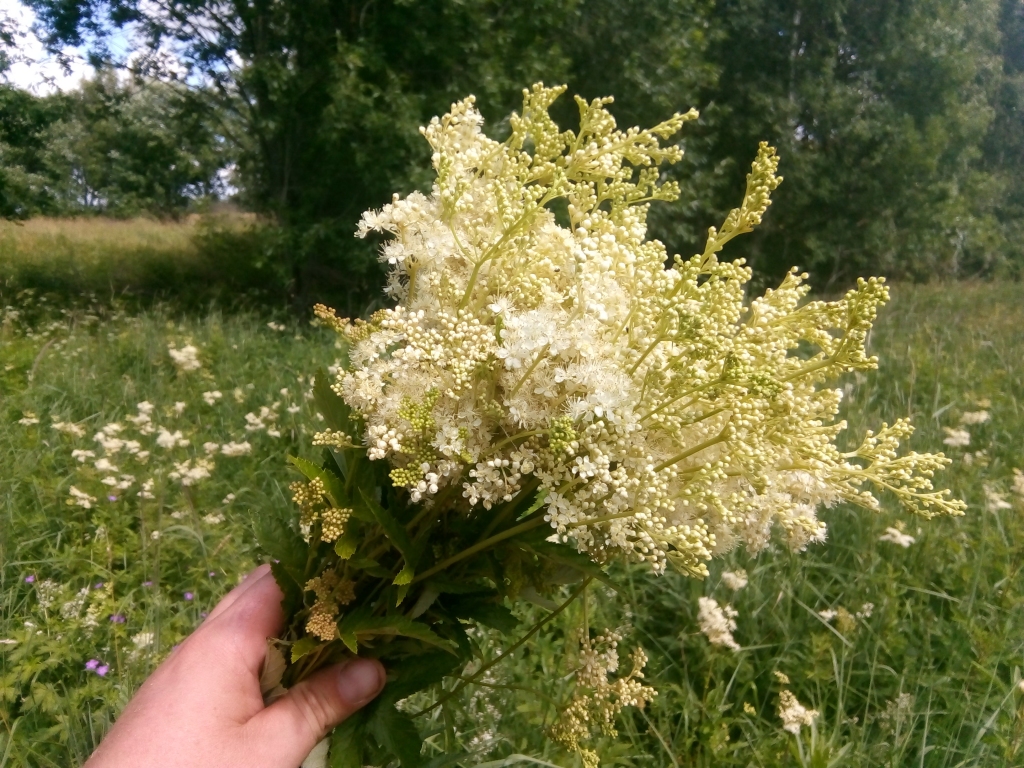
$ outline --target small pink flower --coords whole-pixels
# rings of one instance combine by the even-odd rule
[[[143,588],[144,587],[151,587],[153,583],[152,581],[146,581],[142,583]]]
[[[85,664],[85,669],[89,671],[95,671],[100,665],[99,660],[93,659],[89,659]]]
[[[185,592],[184,595],[184,599],[187,601],[192,601],[194,598],[194,594],[191,592]]]
[[[108,495],[108,501],[112,502],[116,502],[118,499],[118,497],[113,495]]]
[[[109,619],[112,623],[119,624],[125,624],[126,620],[125,616],[120,614],[114,614],[109,617]]]
[[[24,578],[25,583],[31,584],[35,582],[36,578],[37,577],[33,574],[29,575]]]
[[[95,670],[97,675],[103,677],[108,673],[109,669],[108,665],[105,664],[100,666]]]

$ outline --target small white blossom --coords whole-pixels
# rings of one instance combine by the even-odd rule
[[[95,453],[90,450],[76,449],[72,451],[72,458],[76,459],[78,462],[83,463],[95,457]]]
[[[75,438],[80,438],[84,436],[86,432],[84,428],[77,423],[59,421],[52,424],[53,429],[54,429]]]
[[[990,420],[990,413],[986,410],[980,410],[978,411],[966,412],[961,416],[960,423],[964,425],[975,425],[985,423]]]
[[[176,416],[181,416],[187,406],[187,403],[183,401],[178,401],[174,403],[173,410]]]
[[[202,520],[208,524],[213,525],[217,525],[223,522],[225,518],[222,514],[216,513],[210,513],[203,516]]]
[[[156,439],[156,444],[160,447],[166,449],[171,449],[175,447],[184,447],[189,445],[189,441],[183,436],[179,429],[172,433],[164,427],[160,427],[158,435]]]
[[[30,412],[25,412],[23,418],[19,419],[17,423],[23,426],[30,426],[39,424],[39,420],[34,413]]]
[[[778,714],[783,723],[783,729],[795,735],[799,735],[802,726],[811,726],[813,722],[819,715],[818,711],[809,709],[802,705],[790,691],[784,689],[780,694]]]
[[[953,447],[964,447],[969,445],[971,437],[969,432],[964,429],[959,429],[944,427],[947,436],[943,441],[944,444]]]
[[[915,543],[915,537],[905,533],[894,527],[888,527],[883,535],[879,537],[879,541],[890,542],[904,548],[908,548]]]
[[[198,349],[192,345],[187,345],[179,350],[172,345],[169,345],[168,351],[176,367],[180,370],[186,372],[197,370],[203,366],[198,358]]]
[[[96,502],[96,498],[80,490],[74,486],[69,486],[69,492],[73,500],[73,504],[88,509],[92,508],[92,504]]]
[[[739,613],[729,605],[722,607],[713,598],[702,597],[698,598],[698,621],[700,625],[700,630],[713,645],[718,645],[729,648],[735,651],[740,650],[739,644],[734,640],[732,633],[737,627],[735,620]]]
[[[217,390],[203,392],[202,397],[207,405],[212,406],[216,404],[222,397],[222,393]]]
[[[246,441],[240,442],[231,441],[222,445],[220,451],[224,456],[233,457],[248,455],[252,452],[250,443]]]
[[[730,590],[737,591],[743,589],[748,583],[748,575],[745,570],[741,569],[736,571],[726,571],[722,573],[722,581]]]

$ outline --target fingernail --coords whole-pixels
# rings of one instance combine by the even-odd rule
[[[383,668],[379,662],[367,659],[354,659],[341,670],[338,681],[341,697],[353,707],[361,707],[372,699],[380,692],[384,685],[385,679]]]

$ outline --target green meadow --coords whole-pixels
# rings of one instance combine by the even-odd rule
[[[145,291],[164,280],[182,282],[168,263],[194,247],[188,235],[129,225],[122,234],[96,230],[82,260],[59,225],[0,233],[0,446],[0,766],[68,766],[82,763],[147,674],[261,556],[252,533],[253,515],[293,517],[286,455],[316,456],[309,442],[318,424],[309,394],[315,370],[336,364],[333,337],[308,320],[216,300],[132,302],[125,280]],[[953,464],[939,479],[970,505],[965,517],[927,521],[905,517],[891,502],[877,516],[842,506],[827,511],[828,541],[797,554],[778,544],[754,559],[739,550],[714,565],[707,581],[628,570],[621,573],[622,595],[612,602],[599,587],[588,596],[589,625],[619,629],[621,658],[638,645],[650,655],[646,678],[660,693],[644,711],[627,709],[598,749],[606,766],[865,766],[1024,766],[1024,476],[1024,395],[1024,285],[962,282],[954,285],[896,285],[869,343],[881,370],[841,381],[850,442],[882,422],[909,415],[918,427],[909,449],[946,452]],[[459,766],[576,765],[546,734],[569,690],[572,636],[582,619],[578,607],[444,707],[420,718],[431,761],[462,750],[473,756]],[[734,607],[738,650],[710,644],[697,622],[698,597]],[[784,690],[819,715],[799,736],[785,731],[777,710]],[[483,661],[502,651],[497,637],[482,629],[474,634]],[[186,266],[199,284],[213,267],[197,256]],[[744,569],[748,585],[731,590],[721,572]],[[104,246],[120,255],[103,259]]]

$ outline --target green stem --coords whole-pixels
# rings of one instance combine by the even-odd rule
[[[588,577],[583,580],[580,586],[567,600],[539,621],[522,637],[515,643],[491,661],[484,665],[468,678],[464,678],[459,684],[442,696],[430,706],[412,715],[414,717],[429,713],[451,698],[468,685],[474,682],[485,673],[517,650],[531,638],[545,625],[561,613],[578,597],[582,594],[592,579]]]
[[[658,472],[710,447],[720,443],[726,440],[726,433],[727,429],[723,429],[717,436],[687,450],[663,462],[656,467],[654,471]]]
[[[530,519],[520,524],[488,538],[439,563],[427,570],[419,574],[414,578],[412,583],[416,583],[436,574],[457,563],[507,539],[540,526],[546,523],[542,515]]]

